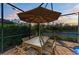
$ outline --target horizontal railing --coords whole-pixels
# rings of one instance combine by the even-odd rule
[[[4,38],[6,38],[18,36],[27,35],[25,34],[20,34],[18,35],[14,35],[8,36],[4,36]],[[1,37],[0,36],[0,38],[1,38]]]

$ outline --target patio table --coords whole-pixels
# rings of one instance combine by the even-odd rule
[[[35,37],[31,39],[24,42],[25,43],[29,44],[34,46],[41,47],[46,43],[49,38],[50,37],[44,36],[41,38],[39,36],[38,36],[36,37]],[[41,41],[41,42],[42,44],[41,46],[40,42]],[[43,39],[44,42],[45,43],[42,42]],[[42,39],[42,40],[41,40],[40,39]]]

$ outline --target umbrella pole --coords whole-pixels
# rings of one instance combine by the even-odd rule
[[[38,33],[39,39],[41,46],[41,50],[40,54],[42,55],[42,43],[40,31],[40,23],[38,23]]]
[[[29,23],[29,39],[31,39],[31,23]]]
[[[52,34],[54,38],[52,44],[52,48],[51,46],[52,50],[52,54],[55,55],[56,45],[56,41],[55,32],[53,28]],[[54,21],[53,24],[54,26]]]

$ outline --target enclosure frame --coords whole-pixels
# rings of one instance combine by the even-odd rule
[[[1,24],[1,28],[2,28],[1,32],[2,38],[1,36],[2,40],[1,38],[2,44],[2,48],[1,52],[3,52],[3,45],[4,41],[3,43],[4,37],[3,32],[4,28],[3,30],[4,23],[3,25],[4,17],[4,3],[1,3],[1,22],[2,20]],[[78,14],[78,44],[79,42],[79,12],[74,12],[76,13],[72,13],[61,15],[62,16],[67,16],[71,15]],[[7,4],[23,12],[25,12],[23,10],[9,3],[5,3]],[[39,7],[43,5],[45,3],[42,3]],[[30,38],[30,31],[29,33],[29,40]],[[31,24],[28,25],[31,27]],[[52,5],[52,4],[51,3],[51,5]],[[47,5],[46,4],[46,6],[47,6]],[[53,7],[52,8],[53,10]]]

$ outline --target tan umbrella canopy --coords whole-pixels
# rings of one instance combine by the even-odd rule
[[[24,12],[20,13],[18,13],[19,18],[24,21],[32,23],[42,23],[51,22],[58,19],[61,13],[59,12],[58,12],[51,10],[41,7],[37,7],[37,8]]]

